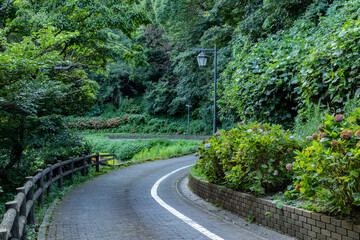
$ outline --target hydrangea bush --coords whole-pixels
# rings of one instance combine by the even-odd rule
[[[350,214],[351,210],[359,209],[360,203],[360,120],[360,109],[357,109],[350,117],[346,119],[340,114],[334,116],[326,115],[326,122],[318,127],[318,131],[306,139],[313,141],[311,145],[301,151],[297,151],[296,161],[294,169],[296,176],[295,184],[300,191],[306,198],[313,199],[321,207],[332,212],[339,212],[343,214]]]
[[[253,123],[245,124],[241,123],[233,129],[229,131],[220,131],[206,141],[204,141],[199,153],[201,157],[196,166],[204,173],[209,181],[214,183],[223,184],[236,190],[249,191],[259,194],[272,193],[283,189],[292,181],[291,170],[294,158],[294,149],[300,149],[300,146],[289,133],[281,129],[280,125],[272,126],[266,124],[262,125]]]

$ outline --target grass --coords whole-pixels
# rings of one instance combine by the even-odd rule
[[[350,116],[350,113],[356,110],[359,106],[359,99],[355,97],[351,98],[347,95],[347,99],[344,103],[344,107],[341,109],[330,109],[325,106],[321,106],[320,104],[313,105],[307,104],[305,108],[301,111],[295,119],[294,124],[292,131],[296,137],[300,140],[305,140],[306,136],[309,136],[318,131],[318,126],[324,124],[324,118],[325,114],[332,114],[334,113],[339,114],[343,114],[345,118]]]
[[[157,138],[142,140],[109,140],[108,138],[97,135],[93,136],[89,135],[84,137],[84,141],[89,144],[93,153],[97,152],[114,153],[117,159],[121,161],[129,161],[127,160],[138,161],[164,159],[186,154],[190,154],[196,152],[198,146],[201,142],[194,140],[182,140],[172,141],[168,139],[161,138]]]
[[[92,152],[98,152],[111,153],[115,154],[116,158],[121,161],[127,161],[132,159],[134,155],[138,153],[142,150],[146,148],[150,148],[159,145],[166,146],[170,145],[171,141],[172,140],[159,138],[155,139],[137,140],[111,140],[105,137],[100,136],[96,135],[95,136],[89,135],[84,138],[84,141],[89,144]]]
[[[205,174],[199,169],[198,169],[196,165],[195,165],[191,167],[190,168],[190,175],[191,175],[197,178],[202,180],[207,181],[207,178]]]
[[[165,146],[160,144],[150,148],[146,148],[142,150],[138,153],[133,156],[132,160],[135,161],[152,160],[169,158],[177,156],[189,154],[193,153],[197,151],[197,148],[200,142],[199,141],[191,140],[181,140],[177,141],[171,141],[169,145]]]
[[[319,125],[323,124],[323,117],[325,113],[327,113],[328,112],[322,109],[321,110],[320,104],[319,104],[312,106],[308,105],[306,109],[302,112],[295,118],[295,122],[293,130],[294,136],[300,140],[305,140],[306,136],[311,136],[314,132],[318,132],[318,129],[317,129]]]

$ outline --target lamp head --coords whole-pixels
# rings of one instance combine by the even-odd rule
[[[201,68],[202,67],[206,66],[208,57],[204,52],[201,52],[197,57],[198,64]]]

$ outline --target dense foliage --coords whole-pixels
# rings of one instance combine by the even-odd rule
[[[272,193],[284,189],[291,181],[291,175],[286,166],[292,163],[295,149],[300,149],[300,145],[295,141],[293,136],[281,129],[279,125],[273,127],[268,124],[261,125],[249,123],[250,124],[240,124],[235,128],[227,132],[221,131],[216,134],[203,145],[200,151],[200,159],[196,166],[202,170],[210,182],[220,183],[235,189],[249,191],[253,192],[257,194]]]
[[[306,102],[316,103],[320,102],[338,112],[342,110],[347,95],[359,97],[358,79],[358,47],[359,1],[335,1],[330,5],[331,1],[316,1],[307,8],[304,14],[300,17],[287,29],[279,31],[256,43],[248,43],[245,36],[240,35],[234,39],[234,59],[229,65],[227,72],[230,76],[224,83],[224,96],[221,100],[226,104],[231,103],[233,107],[241,117],[263,121],[290,124],[293,119]],[[225,105],[223,111],[229,111]]]
[[[84,132],[103,133],[130,133],[165,134],[187,134],[187,119],[183,118],[180,119],[176,118],[156,118],[146,114],[124,114],[123,116],[111,118],[110,119],[101,117],[93,118],[86,117],[76,118],[66,118],[65,125],[68,129],[75,130],[79,130]],[[191,120],[189,126],[190,129],[189,134],[200,135],[207,135],[211,134],[210,126],[205,126],[200,120]]]

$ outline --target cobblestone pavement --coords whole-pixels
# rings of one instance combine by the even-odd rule
[[[179,219],[160,206],[151,196],[151,188],[157,180],[166,174],[181,167],[194,163],[196,159],[193,155],[179,158],[146,163],[123,168],[98,177],[81,185],[67,194],[54,212],[53,219],[49,226],[47,239],[69,240],[76,239],[86,240],[119,239],[130,240],[145,239],[149,240],[182,239],[208,239],[208,238]],[[224,220],[214,214],[207,213],[183,198],[176,189],[176,181],[187,173],[188,169],[184,169],[172,175],[159,185],[158,196],[169,205],[215,234],[225,239],[275,239],[279,240],[288,238],[277,233],[268,230],[258,233]]]

